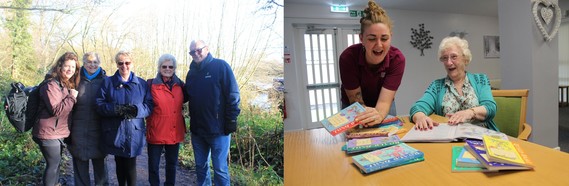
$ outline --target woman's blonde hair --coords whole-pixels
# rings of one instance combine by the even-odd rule
[[[377,4],[372,0],[368,0],[368,6],[364,11],[364,16],[360,20],[361,27],[360,28],[362,34],[364,31],[364,29],[376,23],[382,23],[386,25],[387,25],[391,33],[392,27],[392,23],[389,17],[385,11],[384,9],[383,9]]]

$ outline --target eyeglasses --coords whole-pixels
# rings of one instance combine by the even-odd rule
[[[117,62],[118,65],[121,66],[124,64],[129,65],[132,63],[130,62]]]
[[[450,59],[453,63],[454,62],[458,59],[459,55],[453,54],[449,55],[448,55],[440,57],[440,62],[446,62]]]
[[[174,66],[168,66],[164,65],[160,67],[163,69],[168,69],[166,68],[173,69],[174,69]]]
[[[189,53],[190,55],[194,55],[197,53],[195,52],[200,53],[202,52],[202,48],[203,49],[208,46],[203,46],[203,47],[193,50],[192,49]]]
[[[85,63],[85,64],[90,65],[99,65],[99,61],[91,61],[87,60]]]

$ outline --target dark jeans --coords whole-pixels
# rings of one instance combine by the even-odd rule
[[[130,186],[135,186],[137,177],[136,172],[136,157],[131,158],[116,156],[115,155],[116,171],[118,183],[119,186],[129,185]]]
[[[42,153],[46,162],[46,165],[42,179],[43,185],[50,186],[56,185],[59,181],[59,169],[62,157],[62,151],[64,147],[63,139],[55,139],[43,140],[33,137],[34,142],[36,142],[39,146],[40,150]]]
[[[74,181],[75,186],[87,186],[91,185],[90,179],[89,168],[89,164],[91,161],[93,168],[95,185],[99,186],[104,185],[109,185],[107,169],[106,162],[106,155],[105,157],[97,159],[82,160],[78,158],[73,157]]]
[[[178,164],[179,144],[180,143],[171,145],[157,144],[148,144],[148,159],[149,179],[150,185],[155,186],[161,185],[160,184],[159,169],[160,159],[163,151],[165,153],[166,167],[165,165],[166,179],[163,185],[175,185],[176,173],[176,169]]]

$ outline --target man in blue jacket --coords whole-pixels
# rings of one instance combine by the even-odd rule
[[[196,167],[198,185],[212,185],[209,167],[210,153],[212,161],[215,175],[214,182],[216,186],[226,186],[230,185],[230,178],[228,166],[228,156],[231,137],[231,133],[236,131],[237,123],[237,118],[240,112],[239,105],[240,101],[239,88],[231,68],[227,62],[221,59],[214,58],[209,52],[208,48],[204,41],[200,40],[193,40],[190,45],[190,54],[193,58],[186,79],[186,83],[184,89],[187,94],[189,103],[191,141],[193,148]]]

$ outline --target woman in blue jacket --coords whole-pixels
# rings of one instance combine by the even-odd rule
[[[415,124],[415,128],[423,130],[430,129],[438,124],[427,116],[433,113],[439,115],[449,117],[448,123],[452,125],[467,122],[498,131],[498,129],[493,121],[496,111],[496,104],[493,98],[488,77],[484,74],[475,74],[466,72],[466,67],[471,61],[472,56],[466,40],[456,37],[446,37],[441,41],[438,54],[439,60],[444,67],[447,73],[446,77],[433,81],[424,93],[423,97],[416,102],[410,109],[410,118]]]
[[[101,116],[101,124],[103,132],[103,148],[107,153],[115,156],[116,172],[119,185],[136,185],[136,157],[141,154],[142,150],[145,145],[145,133],[146,131],[144,118],[150,115],[153,105],[152,99],[147,82],[141,78],[137,77],[131,70],[135,65],[130,52],[121,51],[116,54],[115,58],[118,69],[113,76],[105,78],[96,98],[97,111]]]

